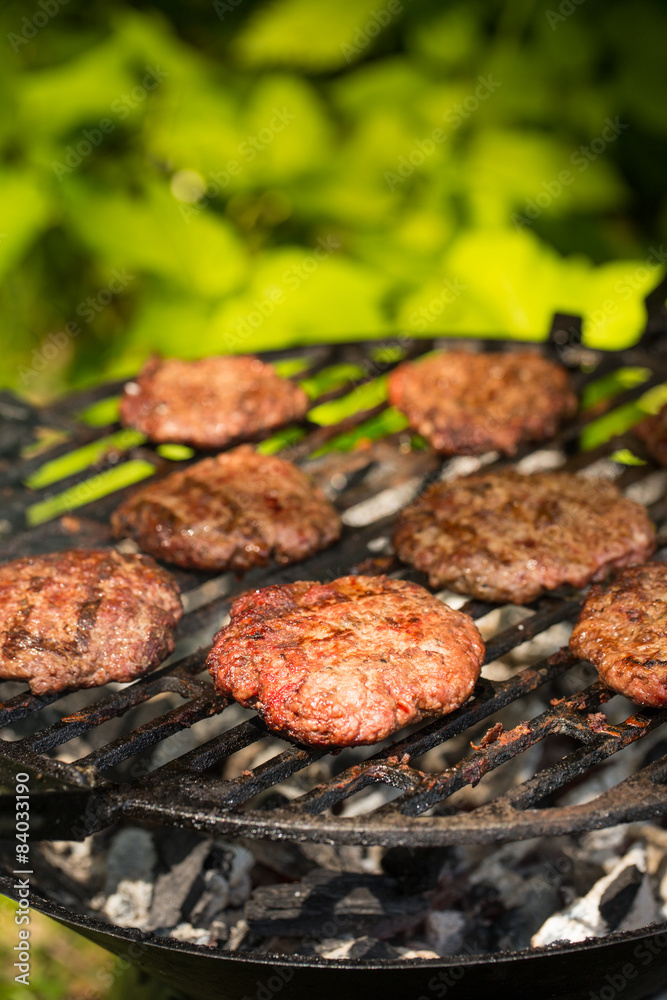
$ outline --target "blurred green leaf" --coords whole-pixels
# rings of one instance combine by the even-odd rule
[[[580,444],[583,451],[592,450],[611,438],[623,434],[638,422],[644,414],[638,403],[629,403],[614,410],[587,425],[581,433]]]
[[[130,195],[117,190],[105,196],[88,184],[74,178],[63,183],[70,207],[70,220],[80,238],[110,266],[126,268],[157,275],[203,296],[218,296],[238,286],[246,271],[246,257],[242,245],[229,224],[199,205],[183,205],[172,196],[166,186],[156,181],[148,185],[142,194]]]
[[[580,300],[585,317],[584,332],[585,343],[593,347],[612,349],[620,349],[635,343],[646,322],[646,313],[643,300],[665,274],[665,268],[649,257],[644,261],[620,261],[589,269],[580,292]]]
[[[69,452],[65,455],[45,463],[27,481],[27,485],[34,489],[41,489],[87,468],[101,458],[108,452],[113,451],[124,452],[145,442],[146,438],[142,433],[126,428],[111,435]]]
[[[414,332],[448,330],[498,336],[505,332],[530,338],[545,336],[555,311],[584,315],[584,341],[591,347],[623,348],[636,341],[645,321],[644,296],[658,281],[664,271],[656,262],[617,262],[594,267],[584,257],[561,258],[530,232],[495,229],[471,231],[456,240],[444,258],[440,272],[403,301],[399,314],[399,325]]]
[[[303,428],[295,427],[290,427],[282,429],[261,442],[256,446],[256,450],[259,454],[268,455],[272,455],[293,444],[305,437],[306,432]]]
[[[306,392],[311,399],[316,399],[324,393],[353,380],[363,377],[364,369],[357,365],[344,363],[327,367],[315,375],[301,381],[300,385]]]
[[[170,444],[162,444],[157,446],[156,450],[159,455],[171,461],[183,461],[193,457],[196,452],[188,446],[176,443]]]
[[[617,450],[611,456],[612,461],[628,466],[641,466],[646,465],[646,461],[640,458],[627,448]]]
[[[308,414],[310,420],[324,426],[336,423],[348,416],[364,410],[371,409],[384,401],[387,397],[386,378],[382,377],[360,386],[340,399],[314,407]]]
[[[235,41],[234,50],[240,59],[252,66],[276,65],[300,67],[308,70],[321,71],[342,67],[366,55],[366,49],[375,47],[375,39],[385,27],[399,20],[403,9],[402,3],[395,3],[395,12],[385,4],[381,5],[363,0],[321,0],[316,5],[306,0],[273,0],[255,9],[247,23]]]
[[[581,408],[585,410],[591,408],[601,401],[613,398],[628,389],[641,384],[647,380],[651,374],[650,369],[634,367],[636,368],[622,368],[587,384],[581,399]]]
[[[23,75],[19,91],[19,111],[24,129],[62,135],[74,127],[88,125],[98,120],[115,114],[115,108],[130,107],[122,98],[140,81],[126,61],[125,54],[119,40],[113,37],[83,54],[60,65]]]
[[[26,514],[28,525],[34,526],[47,521],[142,480],[153,474],[154,466],[142,460],[131,460],[49,498],[38,502],[29,507]]]
[[[401,412],[392,407],[388,407],[379,414],[371,418],[352,430],[339,435],[317,450],[310,457],[317,457],[332,451],[351,451],[362,442],[380,439],[390,434],[398,433],[408,427],[408,420]],[[414,438],[412,446],[417,446]]]
[[[360,232],[349,238],[350,249],[359,257],[392,277],[397,284],[397,290],[404,286],[419,287],[431,273],[436,271],[444,250],[452,239],[458,227],[454,215],[444,206],[437,212],[417,207],[391,219],[392,227]]]
[[[667,402],[667,382],[651,389],[645,393],[636,401],[618,407],[596,420],[588,424],[584,429],[581,436],[581,446],[583,450],[591,450],[606,441],[613,436],[623,434],[648,414],[657,413]]]
[[[468,69],[471,61],[478,54],[482,40],[483,24],[473,8],[454,7],[450,9],[427,14],[420,18],[415,18],[409,23],[406,38],[409,49],[415,53],[420,60],[427,60],[440,70]]]
[[[654,415],[658,413],[663,406],[667,404],[667,383],[664,383],[646,392],[639,400],[639,405],[643,414],[649,414]]]
[[[33,172],[20,171],[2,171],[0,175],[0,276],[4,276],[21,258],[31,244],[51,221],[54,214],[54,207],[43,179]]]
[[[253,89],[242,119],[244,136],[239,146],[238,157],[242,173],[264,184],[278,184],[298,178],[305,173],[314,172],[328,163],[332,154],[332,126],[327,117],[326,110],[314,89],[304,81],[282,75],[268,75],[263,77]]]
[[[309,361],[304,357],[298,357],[294,358],[287,358],[275,362],[271,365],[279,375],[285,378],[289,378],[300,373],[305,369],[309,367]]]
[[[150,350],[189,356],[381,334],[398,326],[418,334],[441,331],[525,337],[544,336],[554,310],[583,313],[586,343],[615,348],[633,343],[644,325],[643,296],[663,275],[667,206],[661,169],[667,150],[662,31],[667,15],[650,0],[618,0],[602,19],[586,4],[554,24],[549,12],[523,4],[425,4],[279,0],[182,7],[157,0],[150,9],[121,0],[94,6],[71,0],[37,32],[29,28],[33,13],[13,2],[0,11],[0,28],[9,42],[0,69],[0,299],[4,333],[2,380],[41,401],[70,385],[136,372]],[[46,366],[41,355],[50,335],[75,320],[82,330]],[[84,303],[107,292],[114,269],[132,274],[131,282],[85,320]],[[319,240],[335,240],[335,250],[297,281],[293,268],[310,259]],[[625,126],[609,139],[608,121]],[[10,38],[27,23],[25,39]]]
[[[116,422],[119,416],[119,408],[120,396],[114,396],[98,401],[77,415],[79,419],[90,426],[96,427],[103,426]]]
[[[203,342],[210,348],[239,352],[258,350],[304,342],[362,338],[369,331],[375,333],[387,327],[382,308],[382,299],[387,287],[386,278],[361,263],[337,256],[337,240],[333,237],[321,237],[321,243],[310,249],[284,248],[256,259],[250,292],[223,302],[203,335]]]
[[[466,331],[493,336],[509,330],[513,335],[536,336],[547,331],[550,314],[553,309],[552,289],[556,286],[557,258],[532,235],[506,230],[472,230],[456,240],[445,256],[440,273],[404,302],[399,313],[399,324],[405,329],[420,332],[443,330]]]
[[[363,120],[371,114],[380,111],[396,113],[400,110],[403,114],[410,115],[415,104],[429,87],[429,81],[419,68],[400,57],[389,57],[382,60],[361,64],[350,72],[334,78],[328,88],[338,109],[354,118]]]
[[[534,218],[553,214],[559,215],[575,210],[602,211],[622,201],[623,188],[609,164],[600,156],[592,161],[562,142],[538,132],[487,129],[478,133],[471,146],[467,166],[473,219],[486,225],[503,224],[515,213],[519,226],[530,226]]]
[[[208,351],[215,353],[217,345],[202,343],[203,333],[209,322],[215,305],[183,290],[176,291],[168,282],[156,281],[150,286],[128,330],[128,339],[131,346],[126,353],[123,365],[119,368],[113,367],[108,370],[108,376],[122,376],[135,373],[140,367],[148,353],[155,352],[168,356],[178,356],[195,359]]]

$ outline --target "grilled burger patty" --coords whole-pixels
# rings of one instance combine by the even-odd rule
[[[667,566],[663,563],[651,563],[626,569],[619,573],[610,585],[592,587],[570,638],[570,647],[574,654],[593,663],[605,684],[638,703],[659,707],[667,706]]]
[[[122,555],[114,550],[82,549],[19,559],[0,566],[0,678],[28,681],[33,694],[45,694],[69,689],[98,686],[111,680],[128,681],[157,666],[174,649],[174,631],[182,612],[178,588],[168,573],[146,556]]]
[[[303,472],[291,463],[279,458],[259,455],[249,446],[240,446],[234,450],[206,459],[139,490],[123,503],[112,515],[112,527],[117,537],[132,536],[142,549],[162,559],[181,566],[212,570],[246,570],[253,566],[266,565],[271,555],[281,564],[300,561],[339,538],[341,524],[336,510]]]
[[[667,404],[658,413],[647,417],[632,429],[645,445],[649,453],[661,464],[667,466]]]
[[[220,448],[232,441],[252,438],[258,434],[303,417],[309,408],[308,397],[300,387],[276,374],[272,367],[252,356],[216,356],[194,361],[150,358],[135,381],[126,384],[120,407],[121,420],[158,442],[180,442],[203,448]]]
[[[655,530],[643,506],[623,497],[612,483],[559,472],[523,475],[508,469],[435,484],[399,515],[394,531],[393,542],[399,557],[429,575],[431,586],[442,586],[489,601],[521,603],[532,601],[544,591],[566,583],[579,587],[604,577],[611,568],[641,563],[655,550]]]
[[[466,702],[474,687],[484,655],[484,644],[472,619],[442,603],[417,584],[380,577],[347,576],[325,584],[310,581],[270,587],[243,596],[232,604],[230,623],[217,633],[207,664],[220,694],[231,695],[244,706],[257,709],[267,726],[300,742],[320,746],[349,746],[379,742],[400,728],[429,716],[445,715]]]
[[[455,349],[415,363],[404,362],[389,375],[389,400],[406,415],[412,427],[427,439],[437,451],[446,454],[478,454],[495,449],[511,456],[521,441],[545,439],[553,435],[561,419],[572,415],[577,409],[577,399],[571,387],[568,373],[563,367],[531,351],[482,353]]]

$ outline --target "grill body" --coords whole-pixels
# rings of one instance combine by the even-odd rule
[[[445,997],[463,998],[489,996],[511,1000],[534,1000],[538,991],[552,1000],[580,1000],[594,996],[621,995],[628,1000],[643,1000],[665,985],[667,974],[667,924],[575,944],[557,945],[538,951],[505,952],[501,955],[454,956],[450,959],[401,962],[329,961],[291,957],[277,962],[274,956],[254,952],[232,953],[170,941],[169,945],[150,935],[130,929],[110,928],[102,922],[75,914],[45,899],[32,899],[33,907],[196,1000],[243,1000],[247,997],[259,1000],[269,995],[290,998],[318,996],[322,1000],[340,1000],[341,996],[362,1000],[372,995],[401,1000],[418,1000]],[[2,891],[11,896],[9,879],[0,878]]]
[[[254,769],[223,781],[215,771],[234,754],[267,737],[267,730],[256,716],[225,730],[227,706],[202,672],[209,646],[205,644],[115,693],[102,688],[73,712],[55,698],[19,694],[0,705],[0,724],[13,734],[0,742],[0,779],[7,787],[19,768],[31,775],[33,837],[81,837],[123,818],[184,826],[219,834],[369,844],[431,846],[467,841],[486,842],[586,830],[632,820],[651,820],[667,811],[667,760],[661,758],[585,805],[559,804],[559,791],[660,727],[667,712],[639,710],[601,732],[591,727],[590,718],[606,702],[609,693],[566,652],[535,662],[504,681],[481,680],[471,701],[457,711],[368,753],[350,757],[351,763],[288,802],[257,802],[267,791],[330,756],[323,750],[290,745]],[[294,567],[254,570],[242,578],[218,579],[219,595],[209,599],[210,575],[176,569],[187,605],[179,632],[181,641],[217,630],[234,596],[248,589],[299,579],[329,579],[349,572],[384,547],[395,515],[383,509],[383,499],[402,505],[440,471],[441,461],[428,450],[410,449],[408,433],[399,432],[345,455],[334,451],[303,463],[324,485],[343,480],[335,498],[347,527],[339,544]],[[22,485],[37,461],[12,462],[3,474],[13,518],[27,517],[47,499],[89,491],[107,471],[150,460],[157,476],[183,464],[166,459],[146,443],[101,453],[96,465],[38,491]],[[62,517],[13,534],[0,552],[3,558],[78,545],[111,543],[107,517],[127,488],[88,502]],[[437,775],[423,770],[412,762],[532,694],[547,690],[559,677],[571,694],[552,704],[544,697],[544,710],[491,743],[472,749]],[[448,807],[449,796],[554,735],[576,741],[572,752],[480,808],[456,811]],[[642,346],[620,354],[598,354],[565,345],[579,390],[622,367],[642,368],[648,377],[605,404],[618,412],[649,387],[667,380],[667,358]],[[316,349],[301,357],[310,372],[332,371],[332,365],[356,363],[362,374],[323,394],[317,402],[339,398],[353,402],[396,363],[392,343]],[[576,617],[583,597],[561,590],[530,604],[528,617],[487,640],[487,662],[492,661],[556,624]],[[579,449],[579,436],[596,416],[595,411],[581,414],[546,445],[570,471],[590,470],[626,445],[638,446],[627,433],[586,452]],[[182,700],[166,713],[105,742],[72,761],[58,759],[58,748],[167,694]],[[324,426],[306,423],[281,453],[299,461],[387,412],[382,400]],[[106,386],[41,415],[69,430],[69,439],[38,458],[40,465],[84,440],[90,445],[116,428],[89,428],[72,420],[76,410],[118,388]],[[221,719],[220,733],[157,767],[153,763],[155,750],[168,739],[212,717]],[[338,815],[347,800],[361,790],[387,785],[399,796],[363,816]],[[649,461],[644,465],[614,466],[620,487],[632,488],[659,471]],[[479,620],[493,607],[470,599],[462,608]],[[421,354],[436,344],[401,341],[402,354]],[[666,513],[663,490],[649,511],[660,526]],[[11,835],[11,810],[1,810],[0,835]],[[476,342],[477,349],[512,349],[506,343]],[[526,445],[514,461],[530,460],[535,450]],[[122,765],[130,766],[129,780],[113,778]],[[445,474],[459,470],[455,459],[444,465]],[[398,572],[424,583],[419,574],[403,569]]]
[[[77,711],[58,710],[57,698],[18,694],[1,704],[0,756],[0,837],[13,837],[11,784],[18,770],[31,775],[32,839],[78,839],[123,819],[193,828],[215,834],[342,843],[425,846],[518,839],[594,829],[628,821],[661,819],[667,811],[667,758],[660,757],[592,800],[574,806],[559,803],[560,791],[660,727],[667,712],[638,711],[600,733],[587,720],[604,704],[608,693],[565,652],[530,664],[506,681],[481,680],[471,701],[453,714],[395,738],[287,802],[254,801],[328,755],[292,744],[249,772],[224,780],[215,773],[221,762],[268,735],[259,718],[249,718],[160,765],[151,756],[166,740],[207,719],[224,718],[228,707],[201,673],[208,649],[205,645],[118,691],[98,691]],[[667,925],[543,951],[401,963],[321,962],[291,957],[280,967],[267,955],[218,951],[156,939],[80,916],[33,894],[32,905],[185,990],[202,999],[255,996],[274,968],[289,970],[283,995],[339,996],[341,989],[361,998],[374,988],[389,996],[413,997],[475,994],[489,988],[499,996],[534,997],[536,980],[549,981],[552,997],[586,997],[632,964],[638,975],[625,979],[624,997],[645,997],[665,980]],[[341,543],[298,566],[251,571],[243,580],[227,579],[216,593],[205,573],[175,571],[187,599],[179,635],[183,641],[217,629],[235,594],[272,583],[342,575],[378,553],[394,518],[396,495],[405,503],[440,471],[441,462],[427,450],[410,449],[409,434],[389,423],[385,438],[344,456],[334,452],[313,457],[325,445],[372,427],[385,414],[386,403],[363,394],[396,363],[397,348],[408,358],[450,343],[446,340],[410,342],[398,337],[385,343],[363,343],[264,355],[268,361],[301,358],[310,378],[341,365],[356,364],[361,373],[322,391],[317,404],[358,396],[361,402],[330,425],[307,421],[283,442],[283,453],[322,481],[344,480],[334,497],[347,525]],[[69,435],[38,456],[0,464],[5,534],[0,550],[3,559],[80,545],[111,545],[107,518],[128,488],[104,492],[102,480],[110,471],[137,462],[150,462],[158,476],[181,466],[144,442],[102,451],[93,464],[45,486],[24,486],[43,464],[116,432],[115,425],[92,427],[76,420],[76,413],[118,391],[119,384],[102,386],[39,412],[33,420]],[[646,380],[619,390],[610,401],[578,416],[541,450],[561,450],[566,470],[584,471],[628,446],[641,455],[640,445],[625,431],[586,452],[579,449],[579,435],[606,409],[620,411],[652,386],[667,382],[667,357],[656,340],[618,354],[582,350],[570,317],[557,317],[544,350],[570,364],[578,391],[622,367],[645,368]],[[414,762],[430,750],[485,722],[501,709],[568,677],[573,678],[568,695],[494,742],[467,752],[438,775],[421,770]],[[448,797],[552,736],[567,736],[577,748],[487,804],[470,811],[449,807]],[[489,639],[487,661],[494,660],[555,624],[575,618],[583,597],[563,590],[536,601],[526,618]],[[180,705],[69,760],[57,759],[58,748],[166,693],[180,696]],[[363,816],[337,814],[357,791],[388,784],[399,796]],[[617,484],[630,489],[660,472],[645,454],[645,464],[621,468]],[[63,496],[62,518],[31,525],[36,507]],[[663,491],[649,509],[659,528],[667,514]],[[470,345],[479,350],[512,349],[516,344],[478,339]],[[479,619],[493,607],[470,600],[462,608]],[[119,780],[115,770],[134,760],[142,767]],[[11,897],[13,878],[6,867],[0,886]],[[512,462],[529,460],[533,448],[526,445]],[[388,451],[401,457],[388,464]],[[382,506],[393,495],[393,509]]]

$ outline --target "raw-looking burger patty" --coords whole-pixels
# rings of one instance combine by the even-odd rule
[[[246,570],[253,566],[266,565],[271,555],[281,564],[300,561],[339,538],[341,525],[337,512],[321,492],[301,470],[288,461],[258,454],[249,446],[241,446],[233,450],[205,460],[138,490],[112,514],[112,527],[117,537],[132,536],[142,549],[161,559],[183,566],[211,570]]]
[[[632,429],[645,445],[649,453],[661,464],[667,466],[667,404],[657,414],[647,417]]]
[[[380,577],[347,576],[328,583],[303,582],[266,588],[243,596],[231,605],[231,622],[218,633],[207,662],[218,691],[259,712],[269,728],[307,744],[323,746],[349,746],[379,742],[402,727],[427,717],[448,714],[467,700],[475,686],[484,654],[484,644],[472,619],[442,603],[417,584]]]
[[[111,680],[127,682],[158,665],[174,649],[174,631],[182,612],[178,587],[169,574],[144,555],[122,555],[114,550],[82,549],[19,559],[0,566],[0,678],[28,681],[33,694],[46,694],[68,689],[98,686]]]
[[[253,356],[216,356],[194,361],[150,358],[136,380],[127,384],[120,404],[121,421],[143,432],[153,441],[185,443],[203,448],[220,448],[233,441],[253,438],[259,434],[303,417],[309,408],[308,397],[299,386],[277,375],[271,367]]]
[[[611,568],[640,563],[649,557],[655,549],[655,530],[643,506],[623,497],[612,483],[559,472],[522,475],[510,469],[474,475],[429,487],[422,496],[399,515],[394,531],[393,542],[399,557],[429,575],[431,586],[443,586],[487,601],[525,603],[564,583],[580,587],[604,577]]]
[[[570,647],[574,654],[593,663],[605,684],[638,703],[659,707],[667,706],[667,566],[663,563],[651,563],[621,571],[609,586],[597,585],[591,589],[570,639]]]
[[[389,400],[406,415],[412,427],[427,439],[438,452],[445,454],[479,454],[493,449],[512,456],[521,441],[546,439],[554,434],[561,419],[570,416],[576,411],[577,403],[567,371],[561,366],[531,351],[484,353],[457,350],[442,353],[420,362],[401,364],[389,377]]]

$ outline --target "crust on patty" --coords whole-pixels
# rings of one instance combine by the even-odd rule
[[[120,554],[114,550],[81,549],[15,560],[0,567],[0,678],[27,681],[35,695],[82,687],[94,687],[112,680],[129,681],[153,668],[174,650],[174,631],[182,613],[178,587],[170,575],[145,556]]]
[[[642,440],[648,451],[660,464],[667,466],[667,404],[658,413],[647,417],[633,428],[634,433]]]
[[[667,564],[654,562],[624,570],[618,574],[610,585],[592,587],[570,638],[570,647],[574,654],[593,663],[605,684],[636,702],[656,707],[667,707]]]
[[[264,432],[303,417],[309,408],[308,396],[298,385],[277,375],[273,368],[253,356],[216,356],[194,361],[151,357],[136,379],[126,385],[120,404],[121,421],[143,432],[153,441],[186,443],[201,448],[220,448],[233,441],[250,439]]]
[[[389,375],[389,398],[407,417],[412,427],[426,438],[436,450],[444,454],[479,454],[492,449],[513,455],[521,441],[546,439],[554,434],[561,419],[576,412],[577,402],[566,368],[531,351],[479,353],[454,349],[414,363],[404,362]]]
[[[140,489],[120,505],[110,519],[116,537],[132,536],[142,549],[161,559],[186,567],[214,570],[246,570],[253,566],[266,565],[270,557],[283,564],[301,561],[339,538],[341,524],[336,510],[303,472],[291,463],[277,457],[257,454],[250,446],[241,446],[233,450],[199,462]]]
[[[307,745],[346,746],[375,743],[408,724],[453,711],[468,699],[477,680],[484,653],[484,644],[471,617],[448,607],[416,584],[379,577],[347,576],[325,584],[309,581],[271,587],[245,595],[232,604],[230,623],[217,633],[207,664],[219,692],[232,696],[244,706],[257,709],[268,727]]]
[[[537,473],[525,476],[510,469],[473,475],[445,483],[435,484],[398,516],[392,539],[399,558],[428,574],[431,586],[443,586],[487,601],[525,603],[565,583],[581,588],[592,580],[602,579],[612,568],[644,562],[655,550],[655,530],[643,506],[622,496],[612,483],[561,472]]]

